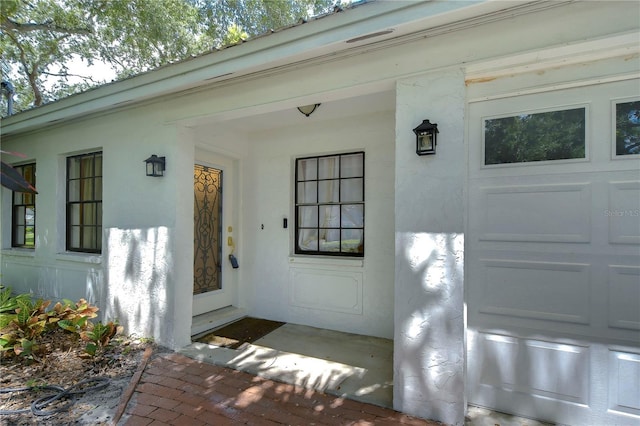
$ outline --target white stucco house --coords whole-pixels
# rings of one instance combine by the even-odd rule
[[[23,152],[29,158],[12,163],[23,173],[36,176],[37,197],[24,199],[2,189],[1,281],[17,290],[47,297],[86,298],[98,304],[106,318],[116,318],[131,331],[176,349],[188,344],[202,314],[245,315],[394,339],[394,409],[452,424],[463,424],[467,403],[545,420],[571,424],[640,424],[640,3],[633,1],[479,1],[383,1],[366,3],[237,45],[79,94],[2,120],[2,150]],[[417,155],[415,128],[427,119],[438,127],[435,155]],[[162,177],[146,176],[145,159],[165,157]],[[298,107],[319,106],[307,117]]]

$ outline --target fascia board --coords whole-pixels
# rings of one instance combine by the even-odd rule
[[[355,48],[344,41],[358,36],[392,28],[396,30],[391,36],[396,37],[405,27],[409,29],[443,25],[466,19],[479,18],[516,6],[520,8],[524,5],[536,4],[540,2],[511,2],[479,0],[475,1],[380,1],[358,6],[351,10],[337,13],[218,51],[162,67],[122,81],[115,82],[3,119],[2,132],[5,136],[32,130],[53,124],[107,110],[130,105],[157,97],[163,96],[261,71],[325,54]]]

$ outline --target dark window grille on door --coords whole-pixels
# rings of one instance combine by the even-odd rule
[[[222,170],[195,164],[194,172],[194,294],[199,294],[221,289],[221,256],[222,246],[221,242],[222,230]]]

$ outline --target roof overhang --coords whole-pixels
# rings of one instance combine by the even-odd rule
[[[329,55],[337,56],[355,54],[372,46],[393,43],[402,38],[449,32],[551,7],[556,7],[564,2],[478,0],[474,1],[374,1],[298,25],[224,49],[162,67],[128,79],[107,84],[3,119],[2,134],[6,136],[27,132],[94,114],[129,106],[156,98],[269,72]]]

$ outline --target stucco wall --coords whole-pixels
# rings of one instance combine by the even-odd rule
[[[297,126],[266,131],[248,138],[259,142],[252,143],[245,167],[243,222],[244,226],[244,263],[252,267],[246,272],[241,291],[249,311],[256,316],[362,334],[391,338],[393,334],[393,184],[394,159],[393,112],[383,112],[364,116],[356,116],[319,123],[308,120]],[[365,257],[361,259],[347,259],[292,255],[294,232],[293,193],[294,158],[360,150],[365,151]],[[290,227],[284,229],[282,223],[286,216]]]
[[[399,82],[396,118],[395,233],[396,252],[395,257],[394,408],[421,417],[439,420],[450,424],[463,425],[465,412],[464,387],[464,323],[463,319],[464,211],[463,195],[465,174],[464,123],[465,86],[463,72],[452,69]],[[420,124],[424,118],[438,124],[439,133],[436,154],[432,156],[416,156],[415,151],[415,136],[411,129]]]
[[[30,134],[4,143],[2,148],[26,153],[37,163],[36,234],[36,250],[2,250],[2,283],[13,288],[17,292],[31,292],[37,297],[52,299],[86,299],[98,305],[102,319],[119,321],[129,332],[140,336],[153,337],[161,344],[176,347],[187,343],[191,317],[190,296],[184,301],[181,285],[191,286],[191,280],[183,281],[185,262],[176,262],[176,257],[189,256],[189,245],[184,245],[174,236],[184,234],[181,209],[192,209],[191,194],[185,196],[178,184],[182,161],[188,165],[187,178],[190,182],[193,152],[187,141],[179,146],[175,143],[179,136],[175,127],[161,124],[158,113],[163,105],[159,104],[145,110],[127,111],[77,122],[73,125]],[[65,192],[66,156],[91,151],[103,151],[103,248],[101,256],[65,252]],[[165,178],[146,177],[143,160],[152,154],[167,155],[168,169]],[[3,218],[10,218],[11,194],[3,189]],[[10,231],[5,221],[3,228],[3,248],[10,247]],[[184,337],[178,342],[173,336]]]

